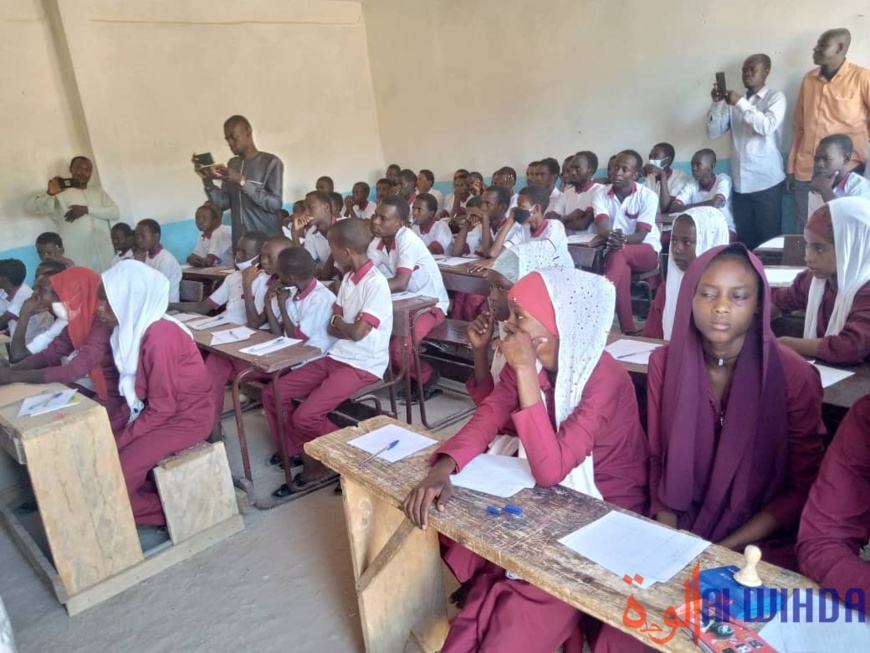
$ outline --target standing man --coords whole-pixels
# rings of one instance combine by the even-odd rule
[[[813,60],[819,67],[810,71],[803,79],[793,119],[793,139],[788,162],[787,191],[795,193],[797,216],[796,230],[801,234],[807,219],[807,205],[814,168],[814,155],[816,147],[823,137],[838,133],[848,135],[854,143],[849,169],[863,175],[866,162],[868,142],[868,122],[870,118],[870,71],[845,60],[851,41],[850,30],[839,28],[826,31],[819,38],[813,52]]]
[[[25,205],[27,211],[35,215],[52,217],[63,242],[66,256],[79,265],[87,267],[97,272],[102,272],[110,267],[114,254],[110,231],[112,221],[118,221],[120,214],[118,206],[101,187],[89,185],[94,167],[91,160],[83,156],[75,156],[69,164],[70,179],[55,177],[49,180],[46,191],[29,198]]]
[[[733,90],[719,89],[715,84],[712,92],[713,104],[707,115],[707,130],[709,138],[715,139],[730,131],[732,146],[731,168],[733,183],[733,195],[732,206],[738,239],[751,249],[782,233],[782,183],[785,178],[781,149],[781,130],[787,107],[786,97],[782,92],[769,89],[766,83],[771,67],[771,60],[766,54],[753,54],[746,59],[742,68],[742,79],[746,92],[745,96]]]
[[[273,154],[259,151],[255,146],[249,121],[241,115],[233,115],[224,122],[225,139],[234,155],[227,164],[204,169],[195,163],[195,171],[203,179],[205,194],[218,211],[231,210],[232,237],[234,244],[245,232],[260,231],[271,237],[282,236],[282,224],[279,212],[282,207],[283,171],[283,162]],[[219,188],[214,183],[215,178],[223,182]]]

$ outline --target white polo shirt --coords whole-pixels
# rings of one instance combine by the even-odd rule
[[[216,258],[214,266],[224,266],[231,265],[234,259],[233,254],[232,236],[230,227],[224,225],[220,225],[213,231],[209,237],[206,237],[204,231],[200,236],[194,248],[192,253],[204,259],[209,255],[214,255]]]
[[[433,187],[427,192],[435,198],[438,204],[437,212],[443,211],[444,207],[444,197],[442,193],[438,190]]]
[[[333,314],[333,308],[337,297],[325,286],[313,278],[311,283],[301,292],[294,288],[285,304],[288,316],[293,324],[293,337],[300,339],[308,344],[318,348],[324,354],[328,352],[336,340],[327,333],[328,324]],[[279,312],[275,314],[280,318]]]
[[[182,270],[179,263],[171,253],[160,245],[156,256],[146,256],[145,264],[161,272],[170,282],[169,297],[169,303],[175,303],[179,302],[180,283],[182,278]]]
[[[852,172],[848,172],[832,189],[835,198],[846,197],[860,197],[870,199],[870,181]],[[808,216],[824,204],[821,195],[815,192],[810,192],[808,198]]]
[[[657,253],[661,250],[660,234],[656,224],[656,218],[659,206],[659,198],[653,191],[635,183],[630,194],[621,202],[616,196],[611,185],[606,185],[595,194],[592,206],[596,221],[603,219],[610,219],[611,229],[620,229],[624,235],[633,235],[639,225],[643,226],[647,231],[642,243],[650,245]]]
[[[366,371],[378,377],[382,377],[389,362],[389,343],[393,326],[393,308],[391,294],[387,280],[370,260],[358,271],[345,274],[336,300],[333,306],[333,313],[341,316],[346,321],[352,323],[358,320],[364,320],[373,327],[366,336],[358,341],[342,338],[338,339],[329,351],[328,357],[360,370]]]
[[[308,227],[305,233],[303,245],[315,261],[316,267],[320,268],[325,264],[330,255],[330,251],[327,236],[321,233],[316,226],[312,225]],[[334,224],[338,220],[334,218],[330,224]]]
[[[223,313],[231,323],[243,325],[247,323],[247,317],[243,294],[242,272],[238,270],[227,276],[223,283],[208,297],[207,302],[216,308],[225,307]]]
[[[452,191],[445,198],[442,210],[445,210],[452,215],[452,211],[454,200],[455,195]],[[469,195],[465,200],[460,202],[460,207],[465,209],[467,202],[473,195]]]
[[[453,239],[453,235],[447,223],[441,220],[432,220],[424,231],[418,224],[412,225],[411,229],[420,237],[433,254],[439,254],[450,255]]]
[[[551,211],[556,210],[559,204],[559,201],[563,193],[558,187],[554,187],[553,191],[550,194],[548,205],[546,210],[544,210],[544,214]]]
[[[360,209],[360,207],[356,205],[352,205],[352,210],[355,217],[368,220],[373,216],[376,210],[376,202],[368,201],[364,209]]]
[[[675,198],[693,178],[681,170],[672,168],[667,179],[667,187],[671,198]],[[660,194],[660,181],[653,175],[649,175],[644,178],[644,185],[654,192],[658,197]]]
[[[562,219],[579,209],[585,211],[591,209],[594,196],[598,192],[604,187],[591,180],[586,186],[579,190],[573,186],[563,192],[557,203],[557,209],[555,212],[559,214]],[[589,228],[589,232],[596,232],[594,222]]]
[[[43,332],[38,334],[29,341],[26,345],[27,350],[32,354],[36,354],[45,350],[53,341],[68,325],[67,321],[56,317],[51,323],[49,327]]]
[[[116,264],[121,261],[134,258],[132,248],[120,253],[116,253],[111,262],[110,267]]]
[[[720,197],[725,200],[725,204],[718,209],[725,215],[728,228],[731,232],[736,232],[731,207],[732,187],[730,178],[727,174],[722,173],[715,175],[713,183],[709,188],[703,189],[695,179],[691,180],[675,198],[675,202],[679,205],[686,206],[700,202],[708,201]]]
[[[263,312],[265,308],[265,296],[268,290],[269,284],[272,279],[278,279],[275,275],[270,276],[261,271],[252,283],[252,288],[253,300],[255,309],[258,314]],[[278,310],[277,301],[273,301],[272,307],[278,316]]]
[[[440,271],[431,253],[419,236],[407,227],[402,227],[397,233],[392,244],[388,247],[381,238],[374,238],[368,248],[368,256],[387,278],[392,278],[401,271],[408,272],[411,276],[407,290],[420,295],[438,299],[437,307],[447,314],[449,300]]]
[[[508,249],[521,244],[533,241],[548,241],[552,243],[563,266],[573,267],[573,261],[568,250],[568,242],[564,224],[558,219],[545,219],[536,231],[532,231],[528,222],[521,224],[514,223],[504,241],[504,247]]]
[[[31,287],[24,281],[11,298],[4,291],[0,290],[0,316],[8,313],[11,317],[7,324],[10,337],[14,336],[19,322],[18,317],[25,301],[31,297],[33,292]],[[46,332],[54,321],[53,315],[48,312],[40,312],[30,317],[27,324],[25,336],[25,344],[29,344],[36,337]]]

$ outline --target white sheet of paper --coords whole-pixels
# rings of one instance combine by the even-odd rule
[[[280,337],[248,347],[239,350],[239,353],[248,355],[261,356],[265,356],[280,350],[297,344],[301,344],[302,340],[286,337]]]
[[[201,320],[205,317],[203,315],[195,313],[175,313],[170,316],[183,323],[186,323],[195,320]]]
[[[758,246],[758,248],[773,249],[784,249],[784,236],[779,236],[771,239],[765,242]]]
[[[475,257],[446,257],[437,261],[439,265],[450,266],[458,266],[462,265],[478,260],[480,260]]]
[[[771,286],[790,286],[794,280],[805,268],[799,267],[771,268],[766,266],[765,271],[765,275],[768,281]]]
[[[516,457],[491,454],[481,454],[472,459],[460,472],[450,476],[453,485],[500,497],[507,498],[526,488],[532,488],[536,485],[529,466],[528,460]]]
[[[227,314],[223,313],[213,317],[207,317],[202,319],[191,321],[185,323],[187,327],[196,330],[205,330],[220,326],[234,324],[228,319]]]
[[[657,582],[667,582],[688,565],[711,544],[707,541],[667,527],[619,512],[614,511],[562,538],[558,542],[579,554],[589,559],[621,577],[626,574],[633,576],[638,573],[644,580],[640,587],[646,588]]]
[[[370,454],[380,451],[397,439],[400,443],[388,451],[381,453],[377,457],[388,462],[396,462],[416,453],[438,442],[436,440],[396,425],[388,425],[363,435],[347,443]]]
[[[245,340],[258,331],[256,331],[245,326],[241,326],[211,333],[211,345],[228,344]]]
[[[77,402],[77,389],[68,389],[54,393],[44,393],[29,397],[24,399],[17,415],[19,417],[34,416],[60,409]]]
[[[598,234],[591,234],[587,233],[585,234],[575,234],[567,236],[567,240],[569,244],[587,244],[593,240]]]
[[[396,301],[413,298],[422,296],[420,294],[409,291],[405,291],[401,292],[392,294],[392,301]]]
[[[651,353],[662,345],[659,344],[627,339],[619,339],[606,346],[605,350],[618,361],[642,364],[647,364]]]
[[[826,388],[835,384],[855,374],[853,371],[844,370],[831,367],[813,362],[813,364],[820,373],[822,386]]]
[[[842,604],[837,605],[827,596],[821,596],[814,591],[812,601],[812,609],[813,621],[809,622],[808,610],[804,607],[796,618],[789,610],[787,623],[782,623],[778,615],[758,631],[760,636],[771,646],[781,653],[817,653],[821,651],[870,651],[870,622],[852,610],[851,619],[847,622],[847,615],[850,611]],[[820,615],[824,615],[828,621],[820,622]],[[801,594],[801,601],[805,601],[805,596]]]

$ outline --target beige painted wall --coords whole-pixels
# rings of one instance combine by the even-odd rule
[[[820,32],[829,27],[849,26],[854,38],[850,59],[870,67],[870,7],[862,0],[823,5],[817,0],[704,2],[677,0],[655,3],[630,0],[368,0],[364,4],[372,72],[385,158],[412,167],[431,167],[439,178],[448,180],[457,166],[469,167],[489,174],[499,165],[512,164],[522,175],[528,161],[548,155],[561,158],[580,149],[592,149],[603,159],[622,148],[637,148],[644,156],[658,140],[670,140],[676,147],[678,160],[687,161],[695,150],[709,145],[703,124],[715,71],[726,70],[729,86],[740,89],[739,69],[746,55],[763,50],[774,59],[770,85],[785,92],[793,103],[803,74],[812,68],[811,50]],[[728,138],[712,143],[720,158],[729,156]]]

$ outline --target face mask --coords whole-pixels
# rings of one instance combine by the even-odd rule
[[[523,224],[528,220],[531,215],[531,210],[525,209],[516,208],[514,212],[514,221],[519,224]]]
[[[650,159],[649,162],[650,165],[660,168],[664,168],[664,160],[660,160]]]
[[[258,257],[254,257],[248,261],[238,262],[235,263],[236,268],[241,271],[246,269],[250,267],[257,261]]]
[[[62,302],[51,302],[51,310],[54,315],[59,319],[63,320],[68,321],[68,313],[66,308]]]

